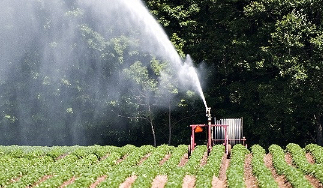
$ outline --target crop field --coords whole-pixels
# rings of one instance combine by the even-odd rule
[[[254,145],[248,149],[241,145],[234,145],[230,159],[225,154],[223,145],[215,145],[208,156],[206,145],[198,145],[188,158],[187,151],[188,145],[173,146],[163,145],[156,147],[148,145],[138,147],[127,145],[122,147],[108,146],[55,146],[51,147],[31,146],[0,146],[0,187],[85,187],[132,187],[136,188],[187,187],[240,187],[299,187],[303,188],[310,187],[322,187],[323,177],[323,147],[314,144],[310,144],[303,148],[296,144],[291,143],[283,148],[277,145],[272,145],[266,150],[259,145]]]

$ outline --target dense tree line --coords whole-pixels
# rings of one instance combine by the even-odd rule
[[[206,75],[207,83],[206,91],[208,104],[215,107],[216,115],[222,117],[244,117],[244,130],[250,142],[266,145],[273,143],[285,144],[290,141],[302,144],[312,142],[323,144],[322,137],[322,75],[323,60],[322,51],[322,25],[323,11],[321,7],[323,2],[319,0],[308,1],[300,0],[266,0],[252,1],[246,0],[216,1],[210,0],[201,2],[189,0],[185,1],[147,1],[147,4],[166,29],[179,49],[192,55],[193,59],[199,62],[205,61],[209,67]],[[177,16],[185,14],[181,18]]]
[[[76,8],[76,1],[69,1],[66,5],[67,9],[62,11],[62,17],[55,23],[50,11],[35,1],[41,31],[18,53],[23,55],[16,59],[1,59],[1,64],[10,70],[10,74],[5,78],[1,75],[0,89],[1,96],[0,113],[2,118],[0,122],[1,144],[57,145],[92,144],[102,144],[122,145],[130,143],[136,145],[149,144],[158,145],[163,143],[174,144],[189,144],[190,124],[206,122],[204,105],[195,92],[179,90],[177,79],[173,76],[168,63],[148,53],[141,53],[132,46],[138,42],[124,33],[118,35],[105,33],[99,23],[94,22],[91,9]],[[200,78],[204,85],[204,91],[207,102],[216,117],[244,117],[244,132],[249,144],[257,143],[266,146],[274,143],[284,145],[291,141],[302,145],[313,142],[323,145],[322,135],[323,107],[323,17],[322,0],[231,0],[225,1],[207,0],[203,1],[187,0],[148,0],[145,5],[163,27],[179,54],[184,58],[186,54],[190,54],[196,65],[204,65],[205,69],[200,72]],[[47,48],[46,57],[55,63],[61,61],[55,52],[60,49],[59,54],[69,54],[68,62],[61,62],[64,66],[42,65],[43,56],[40,52]],[[76,28],[66,33],[73,33],[73,39],[54,34],[54,28],[62,28],[68,30],[71,23],[78,23]],[[22,29],[4,25],[2,35]],[[73,46],[62,46],[64,40],[72,40]],[[160,74],[169,74],[168,80],[160,80]],[[56,40],[44,43],[48,38]],[[161,86],[160,82],[168,83]],[[117,28],[110,27],[111,31]]]

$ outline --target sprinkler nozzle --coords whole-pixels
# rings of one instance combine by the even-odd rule
[[[211,112],[211,107],[206,107],[206,117],[212,118],[211,117],[211,113],[210,110]]]

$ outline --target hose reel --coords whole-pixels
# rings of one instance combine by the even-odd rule
[[[230,144],[232,146],[237,144],[241,144],[245,145],[245,138],[243,135],[243,118],[234,118],[218,119],[214,118],[215,124],[224,124],[229,125],[227,128],[228,140],[228,144]],[[213,127],[213,132],[212,136],[215,143],[216,144],[222,143],[225,138],[225,131],[223,127],[219,126],[215,127]]]

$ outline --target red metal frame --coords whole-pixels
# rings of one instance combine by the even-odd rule
[[[228,136],[228,134],[227,129],[228,125],[216,124],[212,124],[211,125],[210,120],[207,125],[205,124],[198,124],[190,125],[191,129],[191,142],[189,148],[189,152],[193,151],[196,145],[195,140],[195,131],[196,127],[208,127],[208,135],[207,140],[208,140],[207,144],[208,152],[210,152],[212,148],[213,144],[212,140],[211,129],[213,127],[223,127],[225,131],[225,137],[224,141],[225,149],[227,155],[229,154],[228,141],[229,141]],[[219,140],[224,140],[222,139],[216,139]]]

